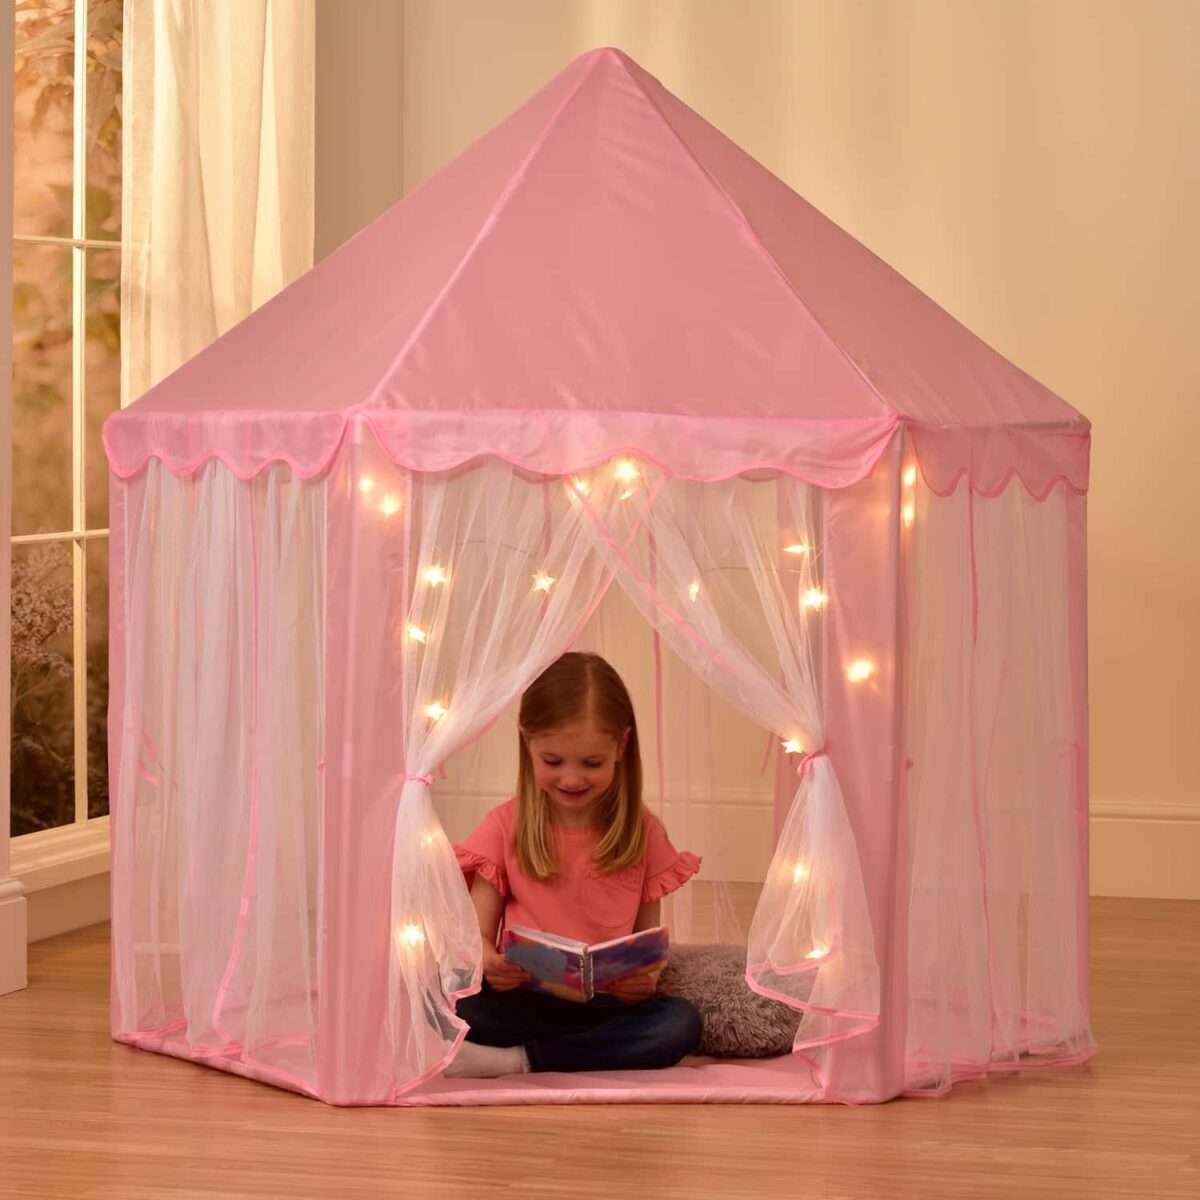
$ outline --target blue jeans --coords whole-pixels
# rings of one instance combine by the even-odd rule
[[[652,1069],[672,1066],[699,1047],[702,1031],[700,1014],[687,1000],[659,995],[630,1006],[609,995],[599,995],[587,1003],[577,1003],[526,990],[495,991],[484,980],[482,992],[458,1000],[457,1012],[470,1025],[467,1040],[478,1044],[505,1047],[520,1045],[526,1049],[531,1071],[564,1072],[627,1069]]]

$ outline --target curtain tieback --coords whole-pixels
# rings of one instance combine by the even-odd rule
[[[405,782],[411,781],[423,783],[428,786],[431,786],[433,782],[433,776],[430,774],[415,774],[405,773],[401,775],[401,780]]]
[[[806,752],[803,757],[797,768],[797,774],[802,776],[811,762],[815,759],[823,757],[828,757],[827,752],[824,747],[810,752]]]

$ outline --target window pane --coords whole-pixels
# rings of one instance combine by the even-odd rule
[[[12,546],[12,664],[11,793],[13,837],[74,822],[73,630],[71,542]]]
[[[101,438],[101,428],[105,419],[119,407],[121,374],[120,349],[120,252],[90,250],[86,252],[87,284],[85,383],[85,456],[86,522],[89,529],[106,529],[108,520],[108,467]]]
[[[13,249],[13,373],[12,378],[13,502],[13,534],[62,531],[72,529],[71,404],[72,373],[71,316],[71,248],[17,242]]]
[[[86,230],[88,238],[119,240],[120,234],[121,198],[121,120],[122,0],[88,0],[87,105],[87,202]]]
[[[18,0],[16,7],[14,112],[14,231],[19,234],[71,236],[72,158],[74,21],[72,0]]]
[[[108,652],[108,540],[101,537],[87,541],[87,647],[88,669],[87,707],[88,737],[88,816],[93,819],[109,812],[107,749]]]

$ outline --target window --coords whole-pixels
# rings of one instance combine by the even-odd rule
[[[107,567],[108,481],[100,433],[104,419],[120,405],[121,64],[122,0],[17,0],[14,106],[12,668],[12,836],[82,824],[107,813]]]

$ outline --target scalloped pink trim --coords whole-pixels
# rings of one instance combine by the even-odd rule
[[[1076,495],[1087,495],[1087,487],[1079,486],[1065,474],[1056,474],[1047,480],[1041,492],[1013,466],[995,483],[990,486],[977,484],[968,467],[959,467],[943,490],[932,483],[920,461],[920,454],[914,451],[923,480],[928,490],[941,498],[947,498],[955,492],[964,477],[968,479],[973,493],[989,499],[997,498],[1006,490],[1015,476],[1033,500],[1043,503],[1060,483]]]
[[[952,426],[941,430],[915,422],[905,421],[910,433],[914,458],[925,487],[933,494],[943,498],[953,495],[965,477],[972,493],[990,499],[999,497],[1016,478],[1033,501],[1044,502],[1059,485],[1078,496],[1088,493],[1087,460],[1090,456],[1091,438],[1090,425],[1080,430],[1045,430],[1081,443],[1084,453],[1082,480],[1062,470],[1047,474],[1023,470],[1012,462],[1003,471],[973,469],[971,463],[964,463],[952,468],[948,479],[936,478],[931,460],[937,456],[931,452],[933,443],[928,444],[923,458],[921,441],[939,433],[961,433],[965,431]],[[1009,435],[1033,430],[1001,425],[978,432]]]
[[[682,851],[672,865],[646,881],[643,890],[642,902],[651,902],[661,898],[679,888],[698,872],[702,860],[692,852]]]
[[[285,463],[299,479],[309,480],[321,476],[330,468],[343,443],[350,419],[360,415],[385,455],[400,469],[416,472],[431,471],[440,474],[486,458],[502,461],[515,469],[541,475],[547,474],[547,464],[525,455],[503,453],[492,447],[458,455],[434,466],[428,466],[409,453],[396,450],[370,410],[358,405],[342,414],[340,428],[321,450],[318,461],[309,467],[283,449],[249,466],[235,462],[228,449],[204,450],[198,458],[185,459],[157,445],[139,448],[132,466],[113,451],[106,422],[101,434],[111,471],[125,481],[142,471],[151,458],[156,458],[176,476],[191,477],[212,459],[217,459],[236,477],[247,482],[275,463]],[[812,486],[835,490],[858,483],[872,472],[896,428],[907,427],[915,433],[964,432],[956,427],[940,430],[897,415],[853,477],[820,480],[812,473],[775,460],[751,461],[708,471],[688,471],[679,463],[671,464],[649,452],[645,446],[633,443],[606,447],[596,455],[585,455],[576,462],[555,464],[552,475],[566,475],[589,469],[619,454],[635,455],[673,478],[715,483],[748,473],[765,471],[791,477]],[[930,463],[923,461],[920,446],[914,443],[914,454],[926,487],[941,498],[953,494],[965,476],[974,492],[992,499],[1005,491],[1016,477],[1033,499],[1043,502],[1060,484],[1077,495],[1087,494],[1086,469],[1083,482],[1061,470],[1047,475],[1025,471],[1012,462],[997,472],[973,470],[970,463],[953,467],[949,479],[935,479]],[[824,418],[804,422],[805,426],[846,424],[844,419]],[[1078,433],[1069,430],[1066,434],[1090,446],[1090,428]],[[991,431],[999,434],[1015,432],[1012,426],[998,425]],[[528,414],[512,409],[513,420]],[[785,418],[757,418],[764,423]],[[685,419],[675,414],[670,418],[677,422]]]
[[[493,886],[501,895],[506,897],[510,894],[506,875],[503,867],[474,852],[455,845],[454,850],[460,867],[466,877],[469,888],[472,874],[479,874]]]

